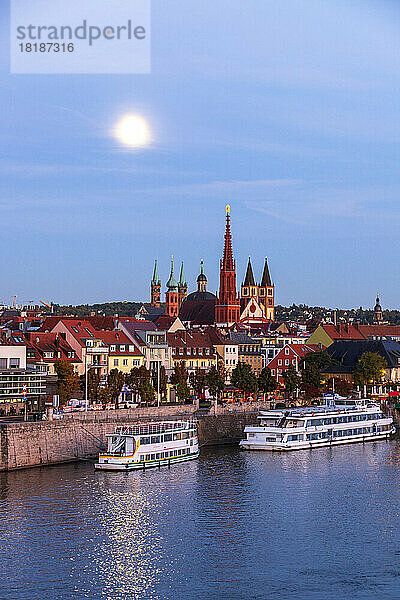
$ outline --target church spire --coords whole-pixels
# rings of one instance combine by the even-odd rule
[[[174,276],[174,267],[173,254],[171,257],[171,267],[169,280],[167,282],[167,288],[172,291],[176,291],[178,284]]]
[[[153,277],[151,283],[156,285],[160,285],[161,283],[159,278],[158,271],[157,260],[155,260],[153,275]]]
[[[228,204],[226,208],[226,221],[223,256],[220,263],[220,278],[219,295],[215,307],[215,320],[217,324],[229,326],[233,323],[238,322],[240,318],[240,302],[236,290],[236,279],[235,262],[233,258],[232,245],[232,239],[230,225],[230,208]]]
[[[267,257],[266,256],[265,261],[264,269],[262,277],[261,284],[262,287],[271,287],[272,283],[269,270]]]
[[[185,277],[184,268],[184,264],[182,260],[180,272],[180,276],[178,286],[179,300],[178,298],[179,304],[179,308],[187,297],[187,283]]]
[[[232,239],[230,225],[230,207],[228,204],[226,207],[226,221],[225,238],[223,260],[223,269],[230,271],[234,270],[234,265],[232,247]]]
[[[253,273],[251,262],[251,258],[249,255],[249,257],[245,279],[243,285],[248,287],[252,286],[256,286]]]
[[[184,265],[183,260],[181,264],[180,274],[179,285],[182,286],[186,285],[186,282],[184,270]]]
[[[160,307],[161,301],[161,282],[158,274],[157,261],[156,259],[155,262],[153,276],[151,282],[151,306],[156,307]]]

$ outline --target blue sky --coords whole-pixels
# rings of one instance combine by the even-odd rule
[[[246,0],[216,0],[208,4],[192,0],[152,0],[152,75],[10,75],[8,57],[8,9],[1,3],[0,84],[0,194],[2,277],[0,301],[41,299],[64,303],[147,299],[154,258],[158,258],[163,286],[168,278],[169,254],[184,260],[190,290],[194,289],[200,261],[203,257],[211,291],[216,291],[223,236],[225,204],[230,203],[239,284],[251,253],[256,277],[260,279],[264,257],[268,255],[279,302],[346,307],[371,306],[378,288],[384,307],[398,308],[400,282],[397,263],[400,207],[399,149],[400,129],[400,5],[388,0]],[[153,143],[145,149],[125,150],[110,133],[116,121],[127,112],[145,116],[153,134]]]

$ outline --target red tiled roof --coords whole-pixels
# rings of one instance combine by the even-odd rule
[[[122,331],[118,330],[119,331],[98,331],[97,334],[98,339],[100,339],[109,346],[116,345],[116,350],[108,353],[111,355],[131,355],[140,356],[142,355],[138,348],[134,346],[128,336]],[[124,345],[126,347],[125,351],[121,351],[119,347],[120,345]],[[134,349],[132,351],[129,346],[133,346]]]
[[[365,339],[364,335],[360,331],[358,328],[351,324],[340,324],[336,325],[332,324],[326,324],[322,326],[322,327],[329,337],[334,340],[348,339],[353,340],[361,340]]]

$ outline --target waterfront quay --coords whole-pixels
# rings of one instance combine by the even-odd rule
[[[193,405],[153,407],[139,409],[67,414],[60,420],[12,423],[0,423],[0,471],[4,471],[57,464],[94,458],[105,448],[106,435],[113,432],[116,425],[133,424],[151,420],[193,418],[197,421],[200,446],[238,443],[242,436],[245,427],[256,423],[259,409],[266,406],[256,403],[226,408],[215,405],[208,409],[199,410]]]

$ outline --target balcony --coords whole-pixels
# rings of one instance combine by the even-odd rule
[[[109,353],[109,349],[110,348],[101,346],[102,347],[86,347],[86,352],[88,355],[103,354],[103,355]]]

